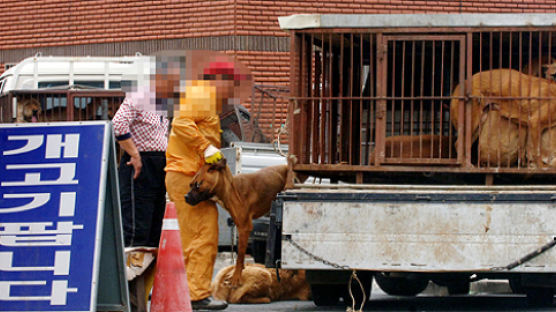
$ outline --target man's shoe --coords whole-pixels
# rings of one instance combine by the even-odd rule
[[[191,301],[193,311],[194,310],[221,310],[226,309],[228,305],[227,302],[221,300],[217,300],[215,299],[211,296],[201,300],[195,301]]]

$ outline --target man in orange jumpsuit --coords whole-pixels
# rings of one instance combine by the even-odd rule
[[[184,197],[190,190],[189,185],[194,175],[204,163],[215,163],[223,157],[220,151],[220,125],[219,114],[223,107],[238,97],[240,80],[250,80],[250,75],[239,74],[237,65],[233,62],[212,61],[203,70],[202,80],[187,80],[184,86],[178,86],[180,90],[179,110],[175,110],[166,156],[166,186],[170,199],[176,206],[189,288],[193,309],[226,309],[227,302],[216,300],[211,296],[210,287],[218,244],[218,214],[216,204],[211,201],[202,202],[195,206],[191,206],[186,203]]]

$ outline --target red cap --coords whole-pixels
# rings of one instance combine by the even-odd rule
[[[208,67],[204,69],[204,74],[209,75],[224,74],[233,75],[235,70],[234,63],[230,62],[211,62]]]
[[[204,70],[204,75],[215,75],[220,74],[233,76],[233,80],[246,80],[250,79],[250,75],[240,74],[239,70],[233,62],[211,62]]]

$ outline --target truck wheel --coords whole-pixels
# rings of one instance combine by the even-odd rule
[[[470,283],[468,279],[462,279],[458,280],[452,281],[447,284],[448,293],[451,295],[466,295],[469,293],[470,289]]]
[[[315,305],[320,306],[332,306],[337,304],[341,295],[343,288],[339,287],[341,285],[312,284],[314,285],[310,285],[311,289],[311,294]]]
[[[365,292],[366,301],[370,301],[372,286],[373,274],[370,272],[359,272],[357,273],[359,280],[360,280]],[[353,280],[351,287],[353,296],[355,300],[355,307],[357,308],[361,305],[363,297],[363,293],[361,291],[361,287],[357,281]],[[348,284],[343,288],[342,297],[345,305],[351,307],[352,305],[352,299],[350,295]]]
[[[510,288],[514,294],[525,294],[526,292],[524,288],[521,284],[521,278],[519,275],[515,277],[510,277],[508,280]]]
[[[554,291],[552,288],[534,287],[529,287],[525,289],[527,298],[527,302],[529,306],[534,307],[547,307],[553,305],[554,295]]]
[[[264,264],[265,263],[266,251],[266,243],[267,242],[263,241],[254,240],[251,245],[252,252],[252,256],[253,256],[255,262],[258,263]]]
[[[375,275],[375,279],[380,288],[385,292],[390,295],[403,296],[414,296],[420,293],[427,287],[428,283],[428,279],[423,278],[419,277],[411,278],[412,277],[399,276],[393,277],[389,275],[389,273],[380,272]]]

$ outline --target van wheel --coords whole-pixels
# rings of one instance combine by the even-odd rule
[[[318,306],[330,306],[337,305],[341,294],[343,289],[340,285],[315,284],[310,285],[313,302]]]
[[[418,294],[424,290],[427,287],[429,279],[418,277],[392,276],[388,273],[383,272],[375,273],[375,279],[380,288],[385,292],[390,295],[403,296],[414,296]]]

